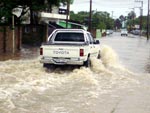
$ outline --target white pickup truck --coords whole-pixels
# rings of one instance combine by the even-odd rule
[[[98,58],[100,58],[100,44],[99,40],[94,40],[91,34],[88,32],[84,30],[80,29],[55,29],[48,38],[47,42],[41,45],[40,50],[40,55],[41,57],[40,62],[43,63],[43,67],[47,67],[52,64],[53,65],[83,65],[87,67],[90,67],[91,63],[91,60],[89,60],[93,57]]]

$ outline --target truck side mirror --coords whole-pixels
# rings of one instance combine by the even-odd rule
[[[99,40],[95,40],[94,44],[95,43],[96,44],[100,44],[100,41]]]

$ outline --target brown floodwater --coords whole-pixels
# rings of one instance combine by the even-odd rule
[[[15,54],[9,53],[1,53],[0,56],[0,61],[13,60],[17,60],[30,59],[34,59],[38,57],[39,55],[39,47],[25,46],[23,46],[20,51],[16,51]]]
[[[150,75],[147,70],[149,58],[149,44],[147,44],[146,40],[138,38],[134,39],[131,37],[120,37],[119,34],[113,34],[113,36],[106,37],[101,39],[101,59],[92,59],[92,65],[91,69],[83,67],[75,68],[70,66],[64,67],[58,67],[51,69],[46,69],[41,66],[43,65],[39,63],[39,48],[25,48],[19,53],[14,56],[9,56],[1,57],[0,66],[0,113],[150,113]]]

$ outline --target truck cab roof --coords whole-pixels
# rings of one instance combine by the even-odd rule
[[[48,43],[50,41],[54,41],[52,42],[57,41],[69,41],[70,38],[70,41],[74,41],[83,42],[86,40],[84,38],[86,37],[84,35],[88,33],[89,34],[91,33],[82,29],[55,29],[50,35],[48,38]],[[52,38],[55,37],[55,39]]]

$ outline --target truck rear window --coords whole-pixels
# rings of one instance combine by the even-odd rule
[[[68,32],[67,33],[65,32],[66,33],[63,32],[61,33],[57,33],[55,38],[54,41],[58,41],[71,42],[84,42],[84,34],[82,33],[74,33],[70,32],[72,33]]]

